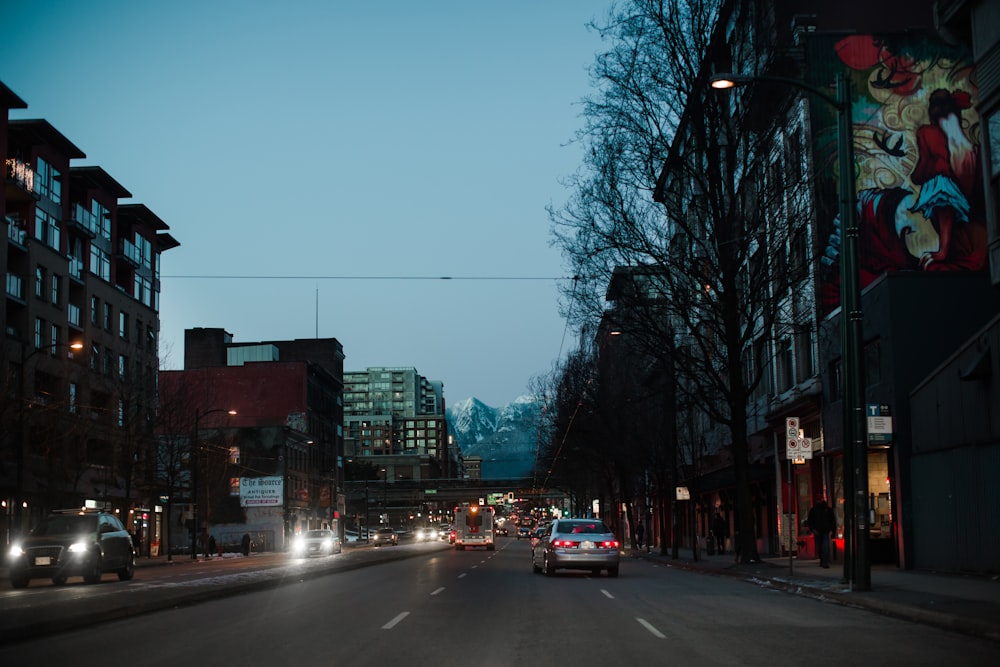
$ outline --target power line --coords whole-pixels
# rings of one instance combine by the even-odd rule
[[[574,277],[533,276],[409,276],[405,275],[391,276],[332,275],[328,276],[290,275],[259,275],[165,275],[160,278],[183,279],[236,279],[240,280],[255,279],[278,280],[400,280],[458,280],[481,281],[547,281],[570,280]]]

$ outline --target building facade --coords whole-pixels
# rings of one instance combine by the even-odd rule
[[[185,370],[161,372],[160,413],[161,462],[159,478],[162,494],[171,496],[172,525],[182,529],[162,537],[176,551],[183,551],[194,536],[196,544],[212,535],[218,544],[236,546],[246,532],[261,549],[284,549],[293,535],[310,528],[329,527],[344,534],[343,348],[336,339],[301,339],[286,341],[236,342],[231,334],[218,328],[198,328],[185,330]],[[248,488],[266,484],[281,491],[261,499],[248,497]]]
[[[0,272],[5,278],[5,300],[0,319],[4,334],[0,356],[3,374],[1,488],[4,536],[26,529],[49,510],[92,502],[115,508],[131,531],[147,534],[150,521],[148,451],[152,444],[158,364],[160,269],[162,253],[179,245],[164,222],[143,204],[124,202],[133,195],[101,167],[72,165],[86,155],[45,120],[9,120],[9,110],[28,106],[0,83],[0,149],[4,162],[4,195],[0,202],[5,247],[0,256]]]

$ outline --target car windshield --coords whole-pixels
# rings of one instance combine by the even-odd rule
[[[66,535],[87,532],[95,532],[97,524],[97,516],[68,515],[64,516],[52,517],[37,526],[32,532],[33,535],[40,536],[49,536]]]
[[[322,539],[328,537],[330,534],[330,532],[325,530],[310,530],[304,535],[308,539]]]
[[[558,529],[556,532],[565,534],[569,533],[576,534],[606,534],[611,533],[602,521],[582,521],[580,522],[562,522],[558,525]]]

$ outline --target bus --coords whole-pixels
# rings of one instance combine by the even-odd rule
[[[489,551],[495,550],[494,537],[494,508],[490,506],[483,506],[466,503],[454,509],[455,550],[464,550],[468,547],[484,546]]]

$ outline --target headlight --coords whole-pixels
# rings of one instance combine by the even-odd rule
[[[88,549],[87,543],[80,541],[82,542],[76,542],[70,545],[68,549],[70,553],[86,553]]]
[[[297,539],[292,542],[292,550],[297,552],[304,550],[305,545],[303,540]]]
[[[9,550],[9,558],[16,558],[22,556],[25,552],[19,544],[13,544]]]

